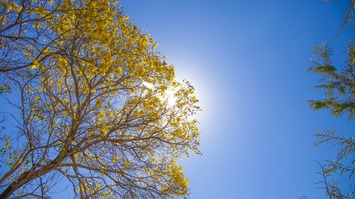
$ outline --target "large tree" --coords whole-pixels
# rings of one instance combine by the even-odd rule
[[[1,129],[2,145],[0,149],[0,198],[14,197],[18,198],[32,196],[44,198],[49,197],[67,183],[72,196],[83,198],[161,198],[185,196],[189,194],[188,181],[182,173],[183,169],[177,162],[180,157],[192,151],[198,154],[199,132],[196,119],[191,118],[199,109],[193,88],[188,81],[179,82],[174,79],[174,70],[155,49],[156,44],[152,38],[128,21],[128,17],[123,15],[119,6],[111,0],[56,0],[52,1],[20,0],[2,0],[1,4],[0,17],[0,70],[1,96],[14,110],[11,114],[16,122],[16,127]],[[5,120],[0,125],[9,127],[11,120]]]

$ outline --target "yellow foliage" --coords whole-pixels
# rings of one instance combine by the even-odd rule
[[[2,25],[5,25],[7,21],[7,16],[5,14],[2,19]]]
[[[127,160],[125,159],[124,158],[123,163],[124,167],[127,169],[129,169],[129,165]]]
[[[37,60],[33,60],[31,65],[30,66],[31,69],[37,69],[39,66],[39,64]]]
[[[98,113],[97,117],[99,121],[103,120],[104,116],[103,112],[102,111],[98,111]]]
[[[7,139],[6,141],[5,143],[5,147],[8,147],[6,148],[10,147],[10,143]]]
[[[36,46],[20,46],[18,56],[28,62],[35,58],[28,68],[35,69],[41,67],[33,81],[27,84],[25,104],[29,106],[30,113],[24,114],[29,126],[33,126],[33,136],[38,142],[38,147],[47,146],[43,143],[48,140],[54,147],[49,149],[51,158],[36,157],[43,166],[52,161],[58,153],[67,155],[67,151],[74,150],[76,159],[80,159],[80,163],[71,162],[70,158],[64,157],[61,163],[66,162],[62,169],[68,169],[70,175],[74,176],[76,164],[82,164],[83,168],[96,171],[93,177],[95,181],[85,184],[80,182],[79,186],[85,194],[79,197],[88,196],[97,183],[103,185],[107,179],[113,180],[118,185],[103,186],[92,193],[99,198],[114,193],[113,198],[123,198],[119,191],[110,191],[107,187],[120,190],[131,190],[136,193],[155,194],[171,197],[188,195],[188,180],[184,177],[182,168],[176,162],[182,154],[190,150],[199,153],[198,148],[199,131],[196,122],[190,117],[199,111],[193,87],[187,82],[179,82],[175,80],[174,68],[166,63],[164,57],[154,50],[157,44],[149,34],[144,33],[130,21],[128,16],[122,16],[119,6],[114,6],[114,0],[76,0],[74,1],[41,1],[37,4],[32,3],[27,14],[34,17],[43,17],[43,19],[29,23],[27,33],[20,33],[38,37],[43,44]],[[14,3],[6,8],[16,10],[20,7]],[[2,18],[2,24],[8,25],[5,14]],[[153,185],[155,187],[144,190],[144,186]],[[44,149],[40,151],[34,151],[34,154],[41,154]],[[137,182],[143,189],[137,190]],[[48,32],[39,34],[38,29]],[[80,173],[86,177],[90,172]],[[117,154],[123,158],[121,162]],[[108,178],[100,176],[104,173]],[[8,141],[4,146],[11,145]],[[138,194],[135,198],[141,198]]]
[[[99,97],[96,101],[95,107],[96,106],[98,108],[100,108],[102,105],[102,99],[100,98]]]
[[[115,155],[112,161],[114,162],[112,163],[116,163],[119,159],[117,155]]]

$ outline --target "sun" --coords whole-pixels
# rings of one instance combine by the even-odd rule
[[[167,89],[165,92],[165,96],[167,103],[170,107],[174,106],[176,103],[177,99],[175,95],[175,91],[171,89]]]

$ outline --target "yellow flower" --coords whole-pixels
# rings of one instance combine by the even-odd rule
[[[105,138],[103,137],[106,137],[106,129],[104,125],[101,125],[99,128],[101,136],[101,137]]]
[[[31,69],[35,69],[38,68],[39,64],[37,60],[34,60],[30,66]]]
[[[8,141],[6,141],[5,146],[8,147],[10,146],[10,142]]]
[[[35,28],[42,28],[42,24],[35,22],[36,23],[32,26]]]
[[[95,105],[97,108],[101,107],[102,103],[102,99],[100,98],[98,98]]]
[[[102,120],[104,116],[104,115],[100,110],[98,113],[98,120]]]
[[[6,24],[6,20],[7,16],[5,15],[4,14],[2,21],[2,25],[5,25]]]
[[[119,159],[117,155],[115,155],[113,159],[113,162],[116,163]]]
[[[121,76],[122,74],[122,70],[119,66],[118,68],[115,68],[114,71],[115,72],[117,76]]]
[[[124,159],[123,164],[127,170],[129,167],[129,165],[126,159]]]

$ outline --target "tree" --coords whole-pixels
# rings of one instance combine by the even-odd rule
[[[347,112],[349,120],[353,120],[355,115],[355,46],[350,42],[348,50],[348,59],[344,67],[335,67],[332,63],[330,57],[332,53],[332,49],[326,44],[324,44],[315,48],[315,52],[319,57],[319,59],[314,61],[310,69],[313,72],[322,75],[321,84],[316,87],[326,91],[326,98],[319,100],[311,100],[311,108],[316,110],[325,109],[329,109],[334,116],[339,116]],[[335,180],[328,181],[332,174],[339,173],[342,175],[348,175],[349,179],[351,179],[355,173],[355,141],[351,134],[352,133],[337,134],[335,130],[328,131],[320,131],[314,135],[319,139],[314,145],[317,146],[323,143],[332,143],[340,148],[335,161],[327,161],[326,165],[320,165],[322,169],[320,173],[323,177],[323,182],[325,183],[326,195],[330,198],[351,198],[355,190],[352,187],[352,183],[350,183],[350,188],[352,189],[348,194],[344,194],[338,186],[340,182],[334,179]]]
[[[200,110],[192,85],[187,81],[179,82],[174,79],[174,70],[155,49],[157,44],[150,36],[128,21],[128,17],[123,15],[121,7],[111,0],[62,0],[55,1],[6,0],[1,2],[1,34],[0,73],[2,80],[2,96],[17,112],[13,114],[17,124],[16,129],[1,129],[3,147],[0,148],[0,165],[3,169],[0,174],[0,198],[17,197],[33,197],[48,198],[56,189],[59,182],[68,184],[75,197],[86,198],[164,198],[185,196],[189,194],[188,181],[182,173],[183,169],[176,161],[184,154],[188,155],[190,151],[198,153],[199,133],[196,120],[191,117]]]
[[[326,91],[326,95],[323,99],[317,100],[310,100],[310,107],[315,110],[325,109],[329,109],[332,115],[339,116],[348,113],[348,120],[353,120],[355,115],[355,43],[349,40],[347,52],[347,59],[342,67],[334,66],[331,60],[331,56],[334,50],[325,43],[319,46],[316,46],[314,51],[318,58],[314,60],[309,70],[322,76],[320,82],[321,84],[316,87]],[[338,134],[335,130],[329,130],[327,131],[320,131],[314,135],[318,138],[318,141],[313,144],[317,146],[324,143],[331,143],[340,149],[335,160],[327,160],[325,164],[320,164],[321,170],[319,173],[324,179],[319,183],[323,183],[326,194],[330,199],[335,199],[352,198],[355,192],[355,188],[352,180],[355,173],[355,141],[351,133]],[[340,31],[353,22],[352,19],[355,6],[355,0],[349,0],[349,3],[343,17],[343,20]],[[341,181],[333,177],[334,174],[339,176],[347,176],[349,179],[349,190],[346,194],[340,187]],[[335,1],[339,4],[340,0]],[[344,184],[344,179],[342,183]]]
[[[343,21],[341,27],[340,26],[340,31],[341,31],[352,22],[351,19],[353,15],[355,8],[355,0],[349,0],[349,2],[346,10],[343,17]],[[341,0],[336,0],[336,3],[339,3],[340,1]],[[330,2],[332,0],[325,0],[326,2]]]

